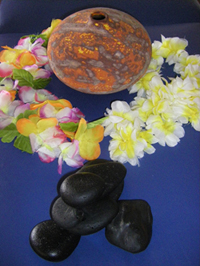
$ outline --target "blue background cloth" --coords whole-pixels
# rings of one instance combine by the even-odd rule
[[[130,266],[134,265],[141,266],[199,266],[200,262],[200,221],[199,212],[200,202],[199,197],[200,181],[200,134],[189,125],[184,125],[185,136],[176,147],[172,148],[155,145],[156,151],[153,155],[146,155],[140,161],[140,167],[126,164],[127,172],[124,189],[120,199],[144,199],[150,204],[154,218],[152,239],[147,249],[139,254],[131,254],[110,244],[105,238],[104,229],[95,234],[82,237],[78,246],[68,259],[55,265],[86,266]],[[29,233],[37,223],[50,218],[49,209],[52,201],[57,195],[57,184],[61,176],[57,172],[57,161],[47,164],[41,162],[37,154],[29,155],[14,148],[12,144],[5,144],[0,142],[0,266],[46,266],[55,264],[42,259],[35,254],[29,244]],[[186,38],[189,43],[187,50],[190,54],[200,54],[200,8],[197,1],[183,0],[170,0],[160,1],[154,0],[112,1],[68,1],[61,0],[55,1],[45,0],[41,1],[23,0],[3,0],[0,5],[0,45],[16,46],[19,38],[24,34],[38,33],[49,26],[52,18],[63,18],[74,12],[85,8],[97,6],[105,6],[125,11],[140,21],[145,27],[152,41],[160,39],[161,34],[167,37],[175,37]],[[129,94],[127,90],[109,95],[93,95],[83,94],[66,86],[53,75],[53,79],[47,88],[59,97],[68,99],[74,107],[78,107],[85,115],[88,121],[102,117],[106,108],[110,108],[111,102],[118,99],[131,102],[135,95]],[[101,144],[101,158],[109,159],[108,147],[110,138],[106,136]],[[165,65],[163,69],[164,76],[170,76],[174,75],[171,68]],[[63,174],[74,170],[64,164]]]

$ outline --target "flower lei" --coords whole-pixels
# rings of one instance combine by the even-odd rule
[[[41,161],[48,163],[58,158],[58,172],[61,173],[63,162],[72,167],[82,167],[84,160],[93,160],[99,157],[101,151],[99,143],[108,134],[111,138],[108,149],[112,160],[124,163],[128,162],[132,165],[139,165],[139,159],[143,157],[145,152],[151,155],[156,149],[151,145],[157,143],[163,146],[167,145],[173,148],[184,135],[183,124],[191,123],[194,129],[200,131],[200,55],[188,55],[185,49],[188,44],[187,40],[178,38],[166,38],[161,35],[161,42],[155,40],[152,44],[152,60],[146,73],[138,82],[128,89],[130,93],[138,93],[130,104],[124,101],[114,101],[111,105],[111,109],[107,109],[104,117],[93,122],[87,122],[83,114],[78,108],[74,108],[67,99],[59,99],[45,88],[50,81],[52,72],[49,65],[46,50],[48,40],[52,32],[61,20],[52,20],[51,26],[38,35],[31,35],[22,37],[14,48],[3,46],[4,50],[0,51],[0,136],[2,142],[9,143],[13,141],[16,148],[29,153],[37,152]],[[174,64],[174,72],[178,75],[174,78],[165,79],[161,75],[161,69],[164,62],[170,65]]]

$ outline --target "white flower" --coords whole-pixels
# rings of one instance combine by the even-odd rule
[[[132,111],[128,103],[124,101],[114,101],[111,105],[111,110],[107,108],[106,110],[107,112],[106,116],[108,117],[102,124],[105,128],[104,135],[106,136],[111,134],[111,132],[115,131],[116,128],[125,127],[131,122],[132,123],[134,123],[135,118],[139,117],[138,116],[138,112],[136,111]]]
[[[159,49],[161,48],[162,44],[162,43],[158,41],[154,41],[152,44],[152,58],[149,66],[148,69],[155,70],[159,70],[164,62],[164,61],[163,57],[159,54]]]
[[[146,123],[147,123],[147,129],[151,129],[153,131],[152,132],[158,140],[158,143],[164,147],[166,143],[169,147],[173,147],[176,146],[185,133],[181,123],[177,122],[175,122],[172,120],[167,121],[163,121],[161,117],[158,115],[151,115],[148,119]]]
[[[177,52],[177,61],[175,62],[173,71],[178,74],[181,74],[182,71],[184,71],[185,67],[187,63],[186,63],[188,56],[189,56],[187,51],[183,50],[181,50]]]
[[[185,51],[183,52],[178,54],[178,59],[174,66],[174,71],[179,74],[183,77],[185,76],[185,68],[190,65],[190,66],[193,65],[200,66],[200,55],[187,55],[189,54]]]
[[[196,88],[200,89],[200,65],[193,65],[189,64],[185,69],[183,74],[182,77],[184,78],[188,76],[191,80]]]
[[[188,42],[187,40],[176,37],[172,38],[165,38],[162,34],[161,36],[162,45],[160,48],[158,52],[159,55],[165,58],[166,58],[166,62],[170,65],[177,62],[178,58],[178,54],[186,48],[188,44]]]
[[[159,76],[159,73],[156,71],[148,70],[144,76],[136,83],[129,88],[128,89],[130,94],[133,93],[138,92],[138,94],[137,95],[141,97],[145,97],[146,95],[146,91],[149,90],[149,83],[152,79],[155,76]]]
[[[112,160],[117,161],[124,163],[128,162],[132,165],[139,165],[139,163],[138,159],[143,157],[144,155],[144,149],[147,148],[147,144],[145,140],[143,139],[138,139],[137,136],[137,131],[130,122],[126,128],[121,128],[121,129],[111,133],[111,135],[110,135],[112,139],[109,146],[110,156]]]
[[[110,134],[111,138],[110,144],[109,146],[110,156],[112,160],[117,161],[124,163],[128,162],[132,165],[139,165],[139,159],[143,157],[145,152],[149,154],[155,153],[155,149],[151,144],[158,142],[157,138],[153,135],[152,130],[145,130],[141,129],[141,130],[136,129],[132,123],[129,123],[126,128],[123,127]]]

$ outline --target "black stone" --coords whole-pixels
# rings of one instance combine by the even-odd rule
[[[55,222],[51,220],[47,220],[40,223],[35,226],[32,230],[30,234],[30,244],[33,249],[36,253],[38,255],[44,259],[49,261],[56,262],[61,261],[65,259],[70,256],[77,246],[80,240],[80,236],[76,235],[73,234],[59,227]]]
[[[71,206],[75,207],[79,207],[87,205],[93,202],[99,198],[104,190],[104,182],[102,178],[97,175],[93,173],[75,173],[75,174],[68,176],[62,183],[60,187],[60,196],[62,197],[63,201],[70,205]]]
[[[118,200],[122,193],[124,186],[124,180],[108,195],[108,197],[114,200]]]
[[[137,253],[142,251],[146,249],[151,239],[152,231],[152,227],[153,219],[150,206],[146,201],[142,200],[122,200],[118,202],[119,208],[119,212],[109,225],[106,226],[105,234],[108,241],[112,244],[129,252],[133,253]]]
[[[84,219],[84,213],[83,211],[68,205],[63,201],[61,197],[58,197],[53,203],[50,210],[50,214],[52,219],[61,227],[65,229],[68,229],[74,226]]]
[[[103,228],[112,221],[112,220],[116,215],[118,211],[118,205],[116,201],[109,199],[103,199],[98,201],[93,204],[91,204],[82,208],[85,214],[85,219],[76,225],[72,228],[69,229],[69,231],[75,234],[85,235],[92,234],[102,229]]]
[[[98,165],[102,163],[109,163],[114,161],[103,159],[94,159],[96,160],[92,160],[85,163],[83,167],[88,166],[94,165]]]
[[[104,181],[105,185],[105,188],[102,194],[102,198],[107,196],[124,180],[127,171],[124,165],[118,162],[108,161],[106,162],[102,162],[98,164],[95,164],[95,162],[88,164],[84,165],[78,172],[92,173],[97,175],[101,177]]]

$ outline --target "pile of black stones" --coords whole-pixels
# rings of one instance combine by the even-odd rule
[[[36,225],[32,230],[30,234],[30,244],[33,250],[41,257],[46,260],[56,262],[61,261],[70,256],[77,246],[80,240],[81,236],[96,233],[105,227],[105,235],[107,240],[112,244],[131,253],[137,253],[146,249],[151,239],[153,218],[149,204],[143,200],[118,200],[124,188],[124,179],[126,175],[126,169],[123,164],[103,159],[98,159],[93,161],[88,162],[81,168],[73,174],[67,174],[63,176],[58,184],[58,196],[53,201],[50,208],[50,213],[51,219],[42,222]]]

